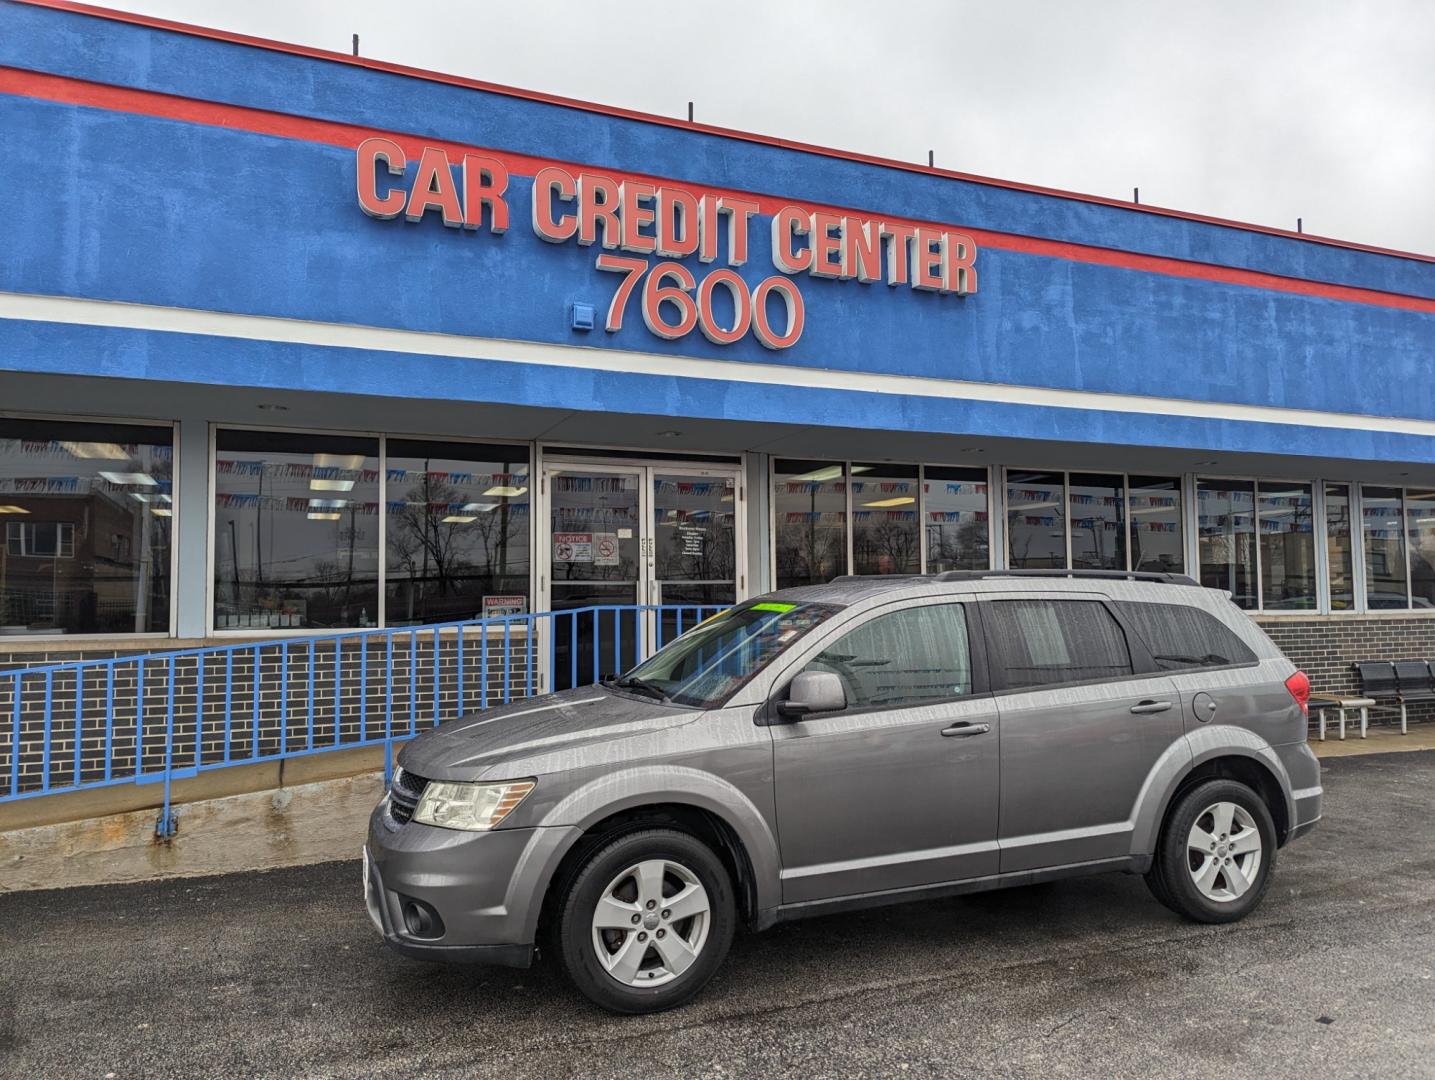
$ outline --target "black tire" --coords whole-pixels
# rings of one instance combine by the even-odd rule
[[[569,878],[557,905],[554,936],[557,957],[567,977],[584,996],[604,1009],[624,1015],[658,1012],[685,1004],[705,986],[728,953],[735,929],[736,911],[732,882],[723,863],[707,845],[690,834],[667,828],[651,828],[623,835],[593,851]],[[709,908],[705,936],[692,964],[679,974],[669,977],[651,935],[645,948],[645,971],[655,971],[659,986],[631,985],[612,976],[599,959],[593,921],[598,902],[614,878],[630,866],[655,859],[669,860],[691,873],[706,891]],[[665,895],[672,896],[681,883],[670,877],[664,880]],[[695,924],[684,922],[689,934]],[[678,928],[670,922],[664,932]]]
[[[1276,832],[1269,809],[1259,794],[1246,785],[1233,780],[1215,779],[1197,784],[1182,794],[1167,814],[1151,869],[1146,876],[1147,885],[1158,901],[1175,912],[1191,920],[1204,923],[1229,923],[1243,918],[1258,906],[1267,891],[1275,868],[1276,850]],[[1232,803],[1244,809],[1252,820],[1260,840],[1260,858],[1255,879],[1243,893],[1231,899],[1215,899],[1204,894],[1193,877],[1193,860],[1198,870],[1203,863],[1201,856],[1193,857],[1187,846],[1191,831],[1208,808],[1219,803]],[[1231,891],[1225,878],[1218,878],[1225,890]],[[1232,856],[1244,862],[1246,855]]]

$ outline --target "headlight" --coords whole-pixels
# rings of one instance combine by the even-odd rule
[[[533,790],[535,783],[531,779],[494,784],[430,781],[425,788],[413,815],[414,821],[439,827],[472,831],[485,831],[495,827]]]

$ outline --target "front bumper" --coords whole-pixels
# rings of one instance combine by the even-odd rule
[[[365,854],[365,902],[372,920],[388,946],[404,955],[425,960],[527,967],[532,961],[538,916],[553,870],[579,832],[576,828],[497,829],[490,832],[464,832],[413,823],[399,825],[388,815],[385,801],[371,815]]]

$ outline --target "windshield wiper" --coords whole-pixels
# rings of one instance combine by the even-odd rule
[[[613,679],[611,684],[619,688],[637,691],[645,694],[663,702],[668,702],[668,695],[656,685],[640,677],[630,675],[625,677]]]

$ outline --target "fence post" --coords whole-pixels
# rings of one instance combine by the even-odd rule
[[[164,756],[163,805],[161,812],[156,821],[155,832],[157,838],[166,839],[173,836],[177,831],[177,822],[171,808],[174,729],[175,688],[174,685],[175,661],[172,655],[167,658],[167,683],[166,732]],[[141,724],[143,719],[141,710]]]

